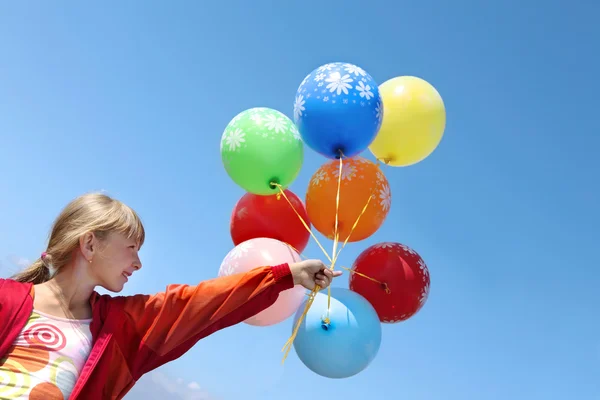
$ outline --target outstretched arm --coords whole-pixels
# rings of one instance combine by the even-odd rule
[[[288,264],[269,267],[260,267],[245,273],[222,277],[203,282],[195,286],[183,285],[169,285],[164,292],[149,296],[141,295],[116,298],[125,314],[127,322],[123,329],[133,329],[128,335],[133,340],[127,344],[134,354],[129,355],[134,379],[138,379],[145,373],[181,356],[191,348],[201,339],[219,330],[246,320],[272,305],[276,300],[280,292],[294,287],[294,278]]]

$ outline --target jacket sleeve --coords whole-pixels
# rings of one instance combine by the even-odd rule
[[[134,379],[139,379],[143,374],[179,357],[189,350],[201,339],[221,329],[239,323],[269,307],[276,301],[281,291],[289,289],[295,286],[288,263],[276,266],[260,267],[245,273],[211,279],[195,286],[185,285],[169,285],[164,292],[149,296],[141,295],[120,297],[121,305],[127,321],[126,333],[128,350],[123,349]]]

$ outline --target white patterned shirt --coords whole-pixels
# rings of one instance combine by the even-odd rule
[[[0,399],[59,400],[68,399],[92,348],[92,336],[90,330],[91,319],[75,320],[56,317],[34,310],[25,326],[3,359],[0,359]]]

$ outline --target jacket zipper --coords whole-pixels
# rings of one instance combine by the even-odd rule
[[[82,374],[80,375],[78,380],[69,398],[71,400],[76,400],[83,387],[86,383],[89,377],[93,371],[98,362],[102,356],[109,342],[112,337],[112,333],[101,333],[101,334],[92,350],[90,355],[82,370]]]

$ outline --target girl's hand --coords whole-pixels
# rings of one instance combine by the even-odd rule
[[[322,289],[327,288],[331,283],[334,277],[342,276],[342,271],[331,271],[321,260],[304,260],[290,265],[290,269],[292,273],[294,284],[299,284],[308,289],[313,290],[317,284]]]

